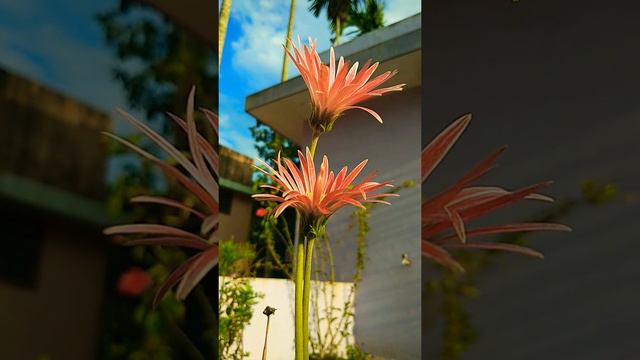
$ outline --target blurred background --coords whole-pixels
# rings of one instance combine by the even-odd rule
[[[544,192],[556,197],[556,204],[521,204],[495,214],[488,220],[493,223],[535,220],[562,222],[574,228],[572,233],[538,233],[525,236],[505,237],[501,241],[521,242],[545,254],[543,261],[510,254],[470,252],[456,254],[468,271],[465,276],[453,276],[425,262],[423,269],[423,358],[442,359],[636,359],[640,345],[635,339],[639,331],[640,276],[638,230],[640,171],[637,165],[640,157],[637,85],[640,80],[640,41],[639,4],[631,0],[602,3],[586,1],[442,1],[427,1],[423,25],[425,90],[424,95],[423,146],[461,114],[473,113],[472,123],[423,188],[423,196],[429,196],[451,184],[485,156],[506,143],[510,146],[495,168],[477,184],[500,185],[513,189],[549,179],[556,182]]]
[[[163,0],[82,2],[65,0],[37,1],[0,1],[0,142],[0,204],[3,250],[0,255],[0,359],[141,359],[212,358],[217,346],[217,325],[213,309],[217,309],[216,275],[210,275],[189,299],[181,304],[168,295],[155,312],[149,308],[154,289],[186,255],[181,250],[115,247],[101,234],[104,226],[123,222],[168,220],[173,224],[182,224],[186,219],[155,207],[131,207],[127,200],[135,194],[180,193],[181,189],[164,182],[157,171],[103,137],[100,131],[113,131],[154,153],[158,153],[118,118],[115,108],[123,108],[179,145],[185,145],[163,114],[168,111],[183,116],[187,94],[193,84],[197,89],[196,106],[217,111],[217,10],[213,2],[197,0],[176,2]]]

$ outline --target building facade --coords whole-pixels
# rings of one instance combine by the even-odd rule
[[[0,76],[0,210],[3,249],[0,253],[0,308],[2,309],[0,359],[35,359],[45,355],[51,358],[80,359],[93,359],[99,328],[101,299],[103,291],[107,242],[100,232],[107,218],[103,208],[105,189],[103,180],[106,154],[99,131],[110,130],[110,120],[107,115],[22,77],[2,70]]]

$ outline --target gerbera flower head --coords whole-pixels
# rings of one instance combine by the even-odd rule
[[[316,49],[316,41],[309,38],[309,44],[303,46],[298,37],[298,47],[289,39],[293,52],[287,49],[288,55],[300,73],[309,91],[312,107],[312,113],[309,119],[310,126],[315,133],[319,134],[330,131],[335,121],[347,109],[359,109],[367,112],[382,124],[382,117],[372,109],[355,105],[376,96],[380,96],[386,92],[401,91],[404,84],[400,84],[384,88],[376,88],[395,75],[397,70],[388,71],[372,79],[371,78],[378,66],[378,62],[371,64],[371,60],[367,61],[358,72],[359,63],[357,62],[351,65],[341,57],[336,64],[335,54],[332,46],[330,50],[330,57],[328,66],[322,63]]]
[[[465,271],[462,267],[449,253],[447,249],[480,249],[509,251],[542,258],[542,254],[532,249],[519,245],[501,242],[473,241],[467,239],[481,236],[505,233],[533,231],[571,231],[569,227],[561,224],[532,222],[495,225],[468,229],[466,222],[483,216],[494,211],[524,199],[553,202],[552,198],[537,192],[552,182],[546,181],[512,191],[494,186],[471,186],[472,183],[490,170],[499,156],[507,147],[503,147],[488,156],[452,186],[438,194],[422,202],[422,255],[446,267],[460,271]],[[422,181],[424,182],[452,147],[471,121],[471,115],[467,114],[456,120],[423,149],[422,158]]]
[[[384,198],[399,195],[378,190],[394,187],[389,183],[371,181],[376,174],[370,174],[356,184],[355,179],[364,168],[368,160],[361,161],[351,172],[345,165],[337,174],[330,170],[327,155],[323,156],[322,164],[317,171],[310,151],[307,147],[305,156],[298,150],[300,162],[299,168],[291,159],[281,159],[279,154],[275,162],[275,169],[259,159],[266,170],[256,167],[273,181],[274,185],[261,185],[261,187],[271,190],[275,193],[253,194],[254,198],[261,201],[274,201],[279,203],[273,210],[273,216],[278,217],[288,206],[297,209],[307,223],[326,220],[339,209],[347,205],[365,208],[364,203],[376,203],[389,204]]]
[[[190,154],[186,155],[149,127],[121,110],[124,119],[144,134],[178,164],[173,166],[169,161],[163,160],[124,139],[109,133],[104,134],[132,150],[161,169],[166,176],[176,181],[194,196],[198,201],[198,205],[188,206],[177,200],[165,197],[144,195],[135,197],[130,201],[138,203],[149,203],[166,206],[188,213],[199,220],[200,228],[196,234],[170,225],[148,223],[111,226],[103,231],[105,235],[114,236],[128,246],[143,245],[174,246],[186,248],[196,252],[175,269],[159,287],[153,301],[153,306],[172,288],[176,286],[176,297],[182,301],[202,279],[218,262],[218,243],[214,236],[218,226],[219,207],[218,202],[218,185],[217,181],[219,158],[213,144],[217,142],[218,126],[218,117],[208,110],[202,110],[215,137],[210,141],[197,131],[194,115],[194,104],[195,88],[191,89],[188,100],[186,121],[172,114],[168,114],[185,132],[188,139]],[[128,235],[144,236],[134,239],[126,239]]]

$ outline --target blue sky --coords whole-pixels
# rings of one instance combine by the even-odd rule
[[[119,4],[117,0],[92,1],[58,0],[0,0],[0,67],[44,85],[56,91],[89,105],[110,115],[115,132],[128,132],[132,129],[124,124],[116,113],[116,108],[121,108],[143,120],[145,116],[128,108],[122,86],[112,78],[111,68],[119,61],[104,41],[102,30],[95,18],[96,13],[112,9]],[[138,161],[133,155],[116,159],[112,159],[107,163],[106,176],[107,181],[112,180],[119,172],[120,166],[127,162]]]
[[[118,61],[104,41],[102,31],[95,19],[95,13],[113,8],[118,5],[118,0],[87,1],[65,0],[0,0],[0,66],[38,82],[108,113],[114,120],[119,118],[114,111],[117,107],[123,108],[139,118],[144,119],[142,115],[127,108],[123,88],[112,78],[111,69]],[[244,99],[248,95],[278,82],[283,55],[281,44],[285,36],[290,0],[233,0],[221,66],[219,87],[220,93],[219,105],[221,134],[220,138],[221,144],[252,157],[256,155],[249,129],[256,121],[244,111]],[[304,38],[310,36],[318,38],[318,51],[328,50],[330,37],[327,21],[323,13],[318,19],[307,11],[308,1],[297,0],[294,33]],[[385,19],[388,25],[419,12],[422,2],[415,0],[386,0]],[[116,131],[128,130],[121,121],[115,120]],[[298,72],[290,65],[289,73],[290,77],[296,76]]]
[[[134,130],[117,115],[116,109],[121,108],[140,119],[145,119],[145,115],[139,111],[132,110],[127,105],[126,96],[120,83],[113,79],[112,67],[120,62],[105,41],[102,29],[95,18],[97,13],[113,9],[119,5],[119,0],[84,1],[70,0],[0,0],[0,67],[44,85],[56,91],[109,114],[113,122],[114,131],[118,133],[126,133]],[[109,160],[105,174],[107,181],[114,179],[123,164],[138,161],[136,155],[132,155]]]
[[[95,13],[112,8],[118,4],[117,0],[97,1],[52,0],[0,0],[0,66],[10,71],[29,78],[108,113],[115,119],[115,107],[126,108],[126,101],[120,85],[112,79],[111,68],[118,61],[104,42],[101,28],[95,19]]]
[[[244,111],[244,100],[246,96],[279,82],[283,56],[282,43],[285,37],[289,11],[290,0],[278,0],[274,1],[262,0],[233,0],[221,63],[219,84],[220,138],[221,144],[251,157],[257,156],[249,128],[255,124],[255,119]],[[307,10],[309,1],[299,0],[296,4],[293,35],[305,39],[309,36],[317,38],[319,52],[328,49],[330,45],[330,34],[324,12],[318,19]],[[385,23],[388,25],[420,12],[422,2],[415,0],[385,0]],[[289,77],[294,77],[298,74],[294,66],[290,64]]]

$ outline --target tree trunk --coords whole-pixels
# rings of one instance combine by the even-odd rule
[[[231,8],[232,0],[222,0],[219,17],[219,27],[218,34],[219,32],[218,55],[218,67],[220,67],[221,60],[225,39],[228,21]]]
[[[336,21],[335,36],[334,42],[333,46],[337,46],[339,44],[341,33],[341,21],[340,17],[337,17],[335,21]]]
[[[288,59],[287,50],[290,46],[289,41],[291,39],[291,35],[293,28],[294,19],[295,5],[295,0],[291,0],[290,11],[286,36],[285,41],[285,47],[283,59],[283,64],[281,76],[281,82],[287,80],[288,74]]]

